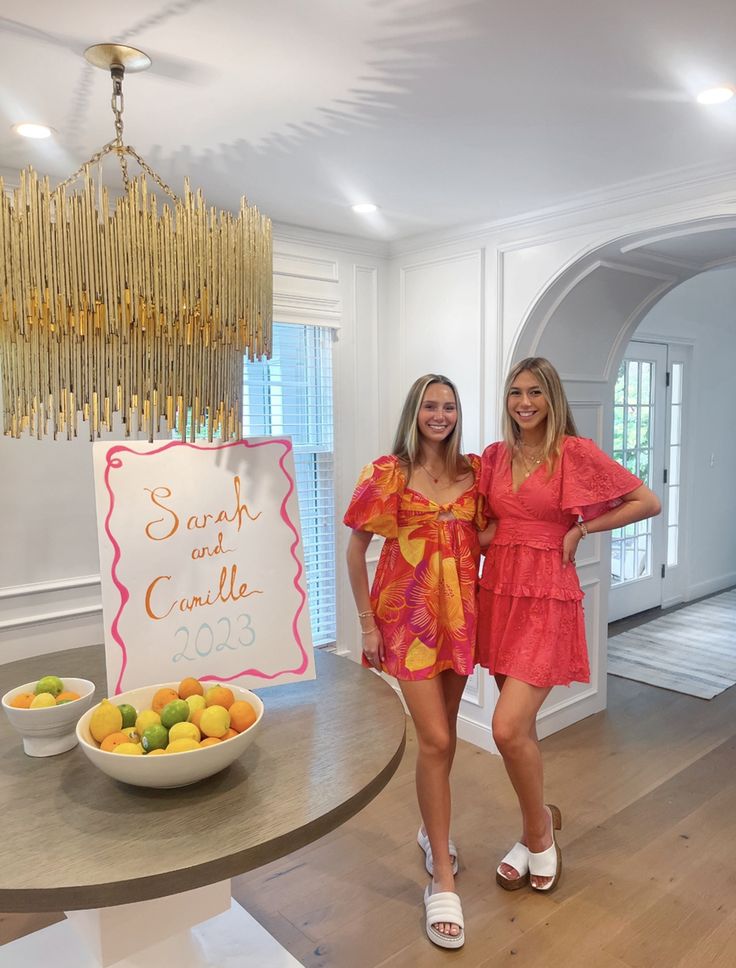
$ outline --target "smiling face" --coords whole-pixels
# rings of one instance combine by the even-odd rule
[[[458,418],[457,405],[455,395],[451,387],[440,383],[432,383],[426,389],[423,396],[417,419],[417,426],[420,436],[429,442],[439,443],[447,439],[455,428]]]
[[[516,377],[509,390],[507,400],[507,406],[510,416],[523,433],[540,429],[546,423],[549,410],[548,403],[536,378],[530,371],[524,370]]]

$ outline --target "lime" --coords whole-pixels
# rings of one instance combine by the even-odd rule
[[[190,713],[190,708],[185,700],[176,699],[168,703],[161,711],[161,723],[168,729],[177,723],[187,721]]]
[[[125,703],[117,706],[123,716],[122,723],[123,728],[135,726],[138,714],[135,708],[131,704]]]
[[[43,676],[37,683],[34,691],[36,695],[44,693],[50,693],[54,698],[63,691],[64,687],[61,679],[55,676]]]
[[[226,733],[230,726],[230,715],[227,709],[218,705],[214,705],[207,708],[202,712],[199,725],[201,732],[206,736],[220,738]]]
[[[190,738],[199,742],[201,735],[199,730],[195,724],[187,722],[176,723],[169,731],[169,742],[171,743],[178,739],[186,738]]]
[[[55,698],[50,692],[43,692],[38,694],[37,694],[30,704],[31,709],[48,707],[57,705]]]
[[[141,744],[145,751],[149,752],[155,749],[163,749],[168,745],[169,739],[167,729],[160,723],[149,726],[142,735]]]
[[[206,706],[206,702],[204,696],[195,694],[187,697],[186,701],[190,708],[189,718],[191,719],[191,715],[198,709],[204,709]]]

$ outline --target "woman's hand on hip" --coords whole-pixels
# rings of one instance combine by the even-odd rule
[[[385,657],[383,640],[380,632],[377,628],[367,633],[362,634],[362,646],[363,654],[370,665],[374,668],[380,670]]]
[[[563,540],[562,557],[562,565],[566,566],[571,563],[575,564],[576,551],[579,543],[582,538],[582,534],[581,529],[575,524],[566,534]]]

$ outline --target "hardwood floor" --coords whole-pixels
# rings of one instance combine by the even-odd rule
[[[431,945],[424,935],[422,893],[427,880],[415,838],[418,821],[413,784],[414,736],[410,735],[404,760],[390,785],[361,813],[329,836],[279,861],[234,880],[234,895],[306,968],[404,968],[461,963],[469,968],[509,965],[554,968],[733,968],[736,958],[736,686],[708,702],[610,676],[609,709],[543,741],[549,799],[562,807],[564,871],[560,886],[553,895],[502,891],[494,882],[495,863],[517,837],[513,796],[500,758],[460,742],[454,772],[454,838],[459,846],[461,867],[457,883],[463,901],[468,941],[459,952],[444,952]],[[0,940],[5,941],[49,922],[47,916],[0,916]]]

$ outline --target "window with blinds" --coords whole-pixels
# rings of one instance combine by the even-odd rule
[[[334,643],[336,636],[336,603],[332,370],[332,330],[327,327],[273,323],[273,358],[245,363],[243,387],[243,436],[269,436],[290,435],[293,444],[313,643],[316,647]]]

